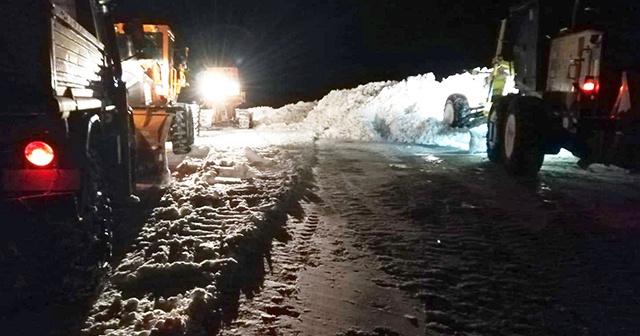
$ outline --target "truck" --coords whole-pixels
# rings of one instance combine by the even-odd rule
[[[498,45],[500,51],[504,42],[504,58],[513,74],[517,92],[493,96],[486,115],[487,133],[487,155],[490,161],[502,164],[512,175],[535,176],[541,168],[545,155],[558,153],[563,147],[578,158],[577,164],[584,169],[595,163],[616,166],[631,170],[640,169],[640,106],[636,104],[640,87],[638,64],[640,57],[640,43],[635,24],[640,17],[638,10],[619,0],[593,4],[587,1],[571,0],[528,0],[510,8]],[[456,105],[452,103],[449,112],[470,115],[463,99]]]
[[[126,208],[140,200],[136,197],[136,184],[141,176],[136,168],[138,160],[144,158],[139,149],[150,149],[136,142],[135,112],[129,106],[120,53],[109,0],[7,0],[0,3],[0,10],[5,16],[1,23],[0,36],[0,70],[3,76],[0,109],[0,213],[4,220],[6,230],[0,239],[0,263],[4,273],[0,283],[3,305],[13,297],[20,302],[27,297],[18,293],[29,284],[48,282],[56,274],[72,274],[76,277],[87,278],[86,282],[62,281],[50,288],[66,293],[79,293],[78,285],[93,284],[109,270],[108,261],[112,252],[113,208]],[[156,172],[166,171],[166,165],[154,159]],[[128,35],[134,43],[140,44],[131,31]],[[157,149],[151,149],[147,156],[158,154]]]
[[[166,183],[169,179],[166,157],[165,144],[169,140],[172,144],[172,151],[176,154],[189,154],[195,138],[194,118],[198,118],[200,111],[199,104],[177,102],[182,89],[188,85],[186,77],[188,49],[179,50],[175,47],[176,41],[175,35],[168,25],[143,23],[135,18],[127,22],[119,22],[114,25],[120,54],[122,55],[123,80],[126,84],[129,104],[133,110],[133,116],[138,144],[141,148],[138,152],[138,173],[152,183]]]

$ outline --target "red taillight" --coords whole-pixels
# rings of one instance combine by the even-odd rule
[[[598,83],[595,81],[593,77],[587,77],[582,85],[582,91],[586,94],[593,94],[597,93],[599,86],[598,88]]]
[[[43,167],[49,165],[53,160],[55,155],[53,150],[51,146],[44,142],[40,141],[35,141],[30,143],[25,147],[24,154],[26,159],[31,163],[36,166]]]

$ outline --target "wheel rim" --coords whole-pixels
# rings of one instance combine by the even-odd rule
[[[516,134],[516,122],[514,114],[510,114],[506,122],[504,134],[505,157],[509,158],[512,156],[513,152]]]
[[[443,122],[448,125],[452,125],[454,118],[454,111],[453,104],[449,101],[447,101],[445,105],[443,116]]]

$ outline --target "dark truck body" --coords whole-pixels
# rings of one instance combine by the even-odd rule
[[[103,191],[117,203],[132,194],[131,118],[128,112],[124,87],[120,79],[119,57],[114,42],[113,32],[105,23],[111,20],[94,0],[71,1],[17,0],[0,3],[3,19],[0,23],[0,71],[3,75],[0,108],[0,171],[1,185],[0,192],[3,207],[34,212],[41,210],[72,218],[81,215],[82,199],[86,181],[88,151],[99,153],[99,161],[104,169],[109,188]],[[25,160],[24,149],[26,144],[38,140],[50,144],[55,153],[54,162],[44,167],[36,167]]]
[[[549,71],[555,58],[550,53],[551,44],[554,39],[581,32],[590,31],[602,34],[602,53],[599,58],[600,68],[598,75],[600,84],[598,105],[603,108],[611,108],[616,97],[623,71],[634,71],[640,68],[640,33],[639,29],[640,10],[623,0],[599,1],[579,1],[580,6],[575,15],[575,27],[571,29],[575,0],[530,0],[510,9],[508,34],[507,39],[509,45],[507,58],[513,61],[517,87],[524,93],[560,91],[549,86]],[[560,78],[568,69],[558,64],[556,77]],[[583,80],[587,70],[585,65],[578,81]],[[584,12],[583,7],[591,7],[592,11]],[[583,42],[585,46],[590,43],[588,37]],[[574,54],[575,59],[581,55]]]
[[[510,114],[509,108],[537,111],[527,122],[533,129],[529,140],[516,140],[522,143],[535,143],[543,154],[555,154],[564,147],[581,159],[580,165],[585,167],[592,163],[614,164],[625,168],[640,169],[640,125],[639,121],[640,105],[632,103],[638,100],[638,70],[640,66],[640,10],[625,0],[598,1],[550,0],[529,0],[511,8],[508,23],[504,58],[513,63],[516,87],[521,93],[504,97],[496,106],[497,112],[505,117]],[[632,104],[624,110],[617,107],[623,91],[623,73],[628,80],[624,93],[630,95]],[[588,81],[594,82],[595,90],[586,92],[582,85]],[[499,142],[505,139],[492,135],[494,127],[490,124],[490,142]],[[493,122],[501,133],[504,126],[494,118]],[[494,151],[493,160],[499,160]],[[528,172],[538,169],[523,169]]]
[[[125,86],[121,79],[120,61],[107,1],[89,0],[7,0],[0,3],[3,18],[0,22],[0,70],[3,76],[0,106],[0,215],[3,219],[3,233],[0,237],[0,267],[3,271],[0,283],[1,309],[12,311],[26,300],[49,302],[53,300],[74,300],[89,294],[107,273],[111,249],[113,207],[117,204],[125,205],[133,201],[135,137],[133,119],[128,107]]]

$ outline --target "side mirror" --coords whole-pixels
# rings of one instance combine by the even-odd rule
[[[143,50],[145,45],[145,41],[144,30],[142,22],[138,19],[134,19],[124,25],[124,32],[130,39],[136,52],[139,52]]]

